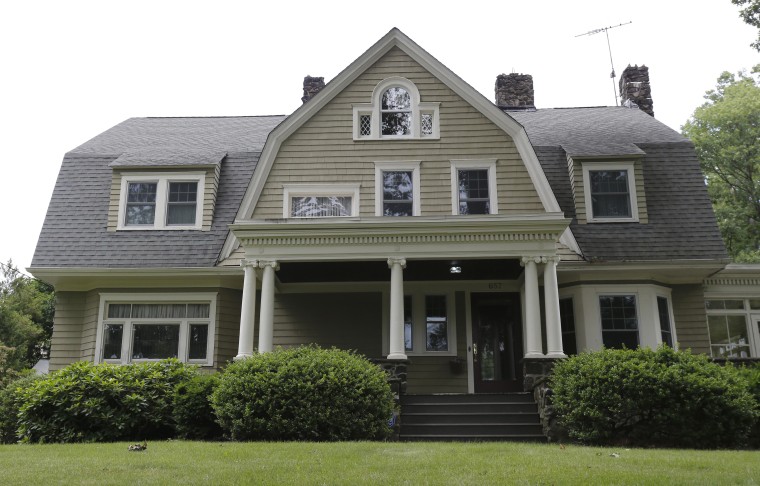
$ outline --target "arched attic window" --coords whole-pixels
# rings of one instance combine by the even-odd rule
[[[373,91],[371,103],[365,104],[358,104],[353,106],[353,130],[354,140],[405,139],[422,139],[426,138],[439,139],[439,103],[433,102],[421,102],[418,90],[414,84],[406,78],[398,77],[390,77],[380,82]]]

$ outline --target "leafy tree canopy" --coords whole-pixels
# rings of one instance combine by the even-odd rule
[[[52,330],[54,310],[54,295],[52,286],[36,279],[25,276],[10,261],[6,264],[0,263],[0,345],[0,381],[5,374],[9,377],[15,371],[19,371],[33,366],[40,357],[43,350],[48,348]]]
[[[733,4],[744,8],[740,9],[740,16],[745,23],[752,26],[760,28],[760,0],[731,0]],[[760,51],[760,33],[758,39],[749,46],[759,51]]]
[[[750,74],[743,71],[736,74],[725,72],[719,77],[716,88],[707,92],[705,96],[706,102],[698,108],[682,128],[682,133],[693,141],[705,176],[718,223],[730,256],[737,262],[760,262],[760,64],[755,66]]]

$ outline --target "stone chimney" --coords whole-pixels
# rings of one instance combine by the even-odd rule
[[[520,74],[513,73],[509,74],[501,74],[497,76],[495,84],[495,104],[503,109],[520,110],[535,110],[533,83],[532,76],[527,74]]]
[[[301,98],[303,103],[307,102],[317,94],[325,86],[324,77],[313,77],[308,75],[304,78],[303,85],[303,97]]]
[[[648,67],[643,66],[628,66],[622,73],[619,83],[621,102],[621,106],[632,107],[637,107],[654,118],[653,103],[651,96],[651,88],[649,80]]]

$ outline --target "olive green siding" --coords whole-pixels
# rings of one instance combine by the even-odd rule
[[[273,345],[288,347],[315,343],[323,347],[335,347],[343,349],[353,349],[370,358],[380,358],[382,351],[382,329],[381,325],[382,307],[382,297],[380,292],[373,293],[359,293],[339,294],[335,293],[275,294],[274,328]]]
[[[508,135],[399,49],[394,47],[307,121],[281,145],[253,214],[254,219],[279,218],[283,216],[283,183],[360,183],[359,216],[375,216],[375,161],[420,161],[420,186],[421,216],[446,215],[452,213],[451,159],[496,159],[499,214],[525,214],[545,211],[512,139]],[[440,102],[440,140],[353,140],[353,104],[370,103],[373,89],[381,80],[393,76],[403,76],[416,84],[422,102]]]
[[[108,215],[108,231],[116,231],[118,226],[118,218],[120,201],[122,196],[121,192],[122,174],[128,174],[131,172],[139,172],[142,174],[150,172],[163,173],[172,172],[180,174],[190,172],[199,172],[197,168],[188,167],[182,170],[174,169],[170,170],[163,168],[157,168],[149,170],[144,169],[137,171],[114,170],[112,177]],[[220,171],[220,165],[218,164],[213,168],[205,170],[204,192],[203,199],[203,212],[202,231],[209,231],[212,224]]]
[[[696,353],[710,353],[710,345],[705,308],[703,285],[677,285],[672,288],[672,301],[676,333],[679,349],[690,349]]]
[[[582,224],[587,223],[587,209],[585,205],[585,199],[582,161],[576,160],[571,160],[570,169],[571,184],[573,187],[573,195],[575,202],[577,221]],[[648,224],[648,214],[646,204],[645,183],[641,158],[633,161],[636,192],[639,223],[644,224]],[[600,162],[596,159],[589,162]],[[610,165],[614,165],[613,161]]]
[[[222,288],[218,290],[217,300],[216,315],[215,343],[214,348],[214,367],[217,368],[223,367],[237,355],[240,324],[242,297],[242,292],[239,290]],[[254,335],[254,343],[257,341]]]
[[[409,358],[411,362],[408,369],[407,393],[412,394],[447,393],[468,393],[467,371],[465,367],[461,373],[453,374],[450,363],[454,358],[453,356],[414,356]],[[457,355],[462,358],[467,358],[466,345],[467,341],[466,334],[466,316],[465,293],[460,291],[455,294],[456,309],[455,313],[456,319]]]
[[[55,371],[71,363],[82,360],[92,360],[94,355],[95,337],[97,324],[98,302],[98,296],[96,292],[63,292],[56,292],[56,308],[54,320],[53,334],[51,340],[50,370]]]

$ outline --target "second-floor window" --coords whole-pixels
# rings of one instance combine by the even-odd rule
[[[452,214],[474,215],[497,214],[496,181],[496,160],[452,160]]]
[[[616,163],[589,162],[583,164],[583,174],[587,222],[634,222],[639,221],[634,172],[634,163]]]
[[[420,212],[420,203],[419,198],[420,190],[419,161],[412,162],[376,162],[376,182],[375,186],[376,194],[376,216],[417,216]]]
[[[309,218],[332,217],[349,217],[358,215],[359,193],[359,184],[288,184],[283,186],[284,199],[283,212],[283,218]]]

